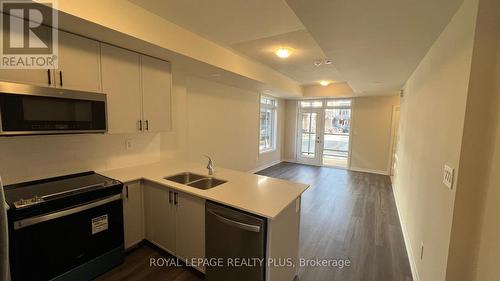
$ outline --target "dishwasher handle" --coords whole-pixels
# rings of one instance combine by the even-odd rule
[[[207,210],[208,212],[214,216],[220,221],[228,225],[236,227],[245,230],[253,232],[259,233],[261,229],[261,226],[251,225],[253,224],[248,224],[232,220],[222,216],[211,210]]]

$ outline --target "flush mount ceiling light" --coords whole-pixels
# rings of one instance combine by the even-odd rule
[[[332,82],[329,81],[323,80],[318,83],[322,86],[327,86]]]
[[[282,47],[284,48],[278,48],[275,52],[276,55],[281,58],[288,58],[290,56],[291,52],[292,51],[288,48],[286,48]]]

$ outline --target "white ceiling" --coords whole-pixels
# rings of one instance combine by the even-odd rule
[[[354,89],[357,95],[388,94],[399,90],[464,0],[288,0],[228,0],[128,0],[139,6],[210,40],[231,48],[276,70],[305,85],[314,84],[320,80],[345,81]],[[294,51],[286,61],[277,57],[273,53],[276,48],[283,46],[290,47]],[[315,67],[313,61],[325,58],[331,58],[334,64]]]
[[[304,29],[303,25],[288,6],[284,0],[128,0],[131,2],[143,8],[206,38],[226,45],[230,45],[242,42],[264,38]]]
[[[399,90],[406,81],[447,24],[458,9],[463,0],[308,0],[287,0],[287,2],[304,24],[309,32],[327,55],[333,59],[336,66],[343,76],[357,93],[373,94]]]

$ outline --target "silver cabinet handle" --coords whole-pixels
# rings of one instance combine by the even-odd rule
[[[260,232],[261,228],[260,226],[253,225],[239,222],[226,218],[220,215],[215,213],[214,211],[208,210],[209,213],[213,215],[220,221],[226,224],[245,230],[253,232]]]
[[[169,191],[169,204],[172,204],[172,198],[173,192],[171,191]]]
[[[149,131],[149,120],[145,120],[145,130],[148,131]]]
[[[177,205],[178,203],[178,194],[176,191],[174,194],[174,205]]]
[[[142,125],[142,120],[140,120],[139,119],[138,124],[139,131],[142,131],[143,130]]]
[[[73,214],[93,208],[99,206],[118,200],[122,200],[121,193],[104,199],[70,209],[60,211],[40,216],[29,218],[17,221],[14,222],[14,229],[16,230],[27,227],[32,225],[59,218]]]

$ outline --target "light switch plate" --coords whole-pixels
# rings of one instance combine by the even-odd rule
[[[450,189],[452,189],[453,186],[454,170],[453,168],[447,165],[444,165],[443,177],[443,181],[444,185],[448,187]]]

